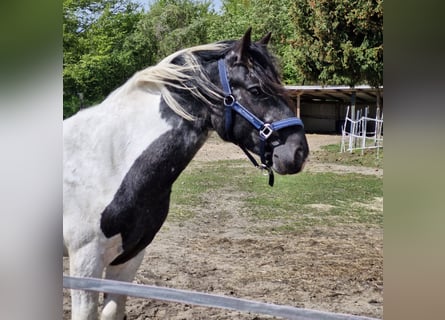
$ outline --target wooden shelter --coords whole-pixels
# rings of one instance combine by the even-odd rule
[[[377,110],[382,110],[383,106],[383,87],[376,88],[364,85],[354,87],[342,86],[299,86],[287,85],[286,88],[290,96],[294,102],[296,115],[304,121],[306,132],[321,133],[341,133],[341,127],[345,118],[347,106],[350,106],[353,113],[360,108],[369,106],[370,116],[375,115]]]

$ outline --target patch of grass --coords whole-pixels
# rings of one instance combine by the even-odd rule
[[[383,181],[381,177],[356,174],[314,173],[305,172],[291,176],[281,176],[275,175],[275,187],[269,187],[267,183],[268,178],[260,173],[245,161],[233,160],[204,163],[185,170],[173,187],[171,213],[174,219],[187,219],[193,217],[195,212],[204,206],[211,209],[213,205],[205,194],[210,190],[238,195],[241,191],[246,197],[226,197],[235,201],[239,201],[238,207],[248,214],[253,224],[257,221],[272,222],[268,231],[279,232],[292,232],[316,225],[328,226],[346,223],[361,223],[382,226],[383,214],[382,209],[372,209],[368,204],[375,202],[375,199],[383,197]],[[215,212],[225,208],[215,208]]]
[[[193,163],[183,172],[174,184],[172,189],[171,204],[169,219],[178,220],[192,218],[200,207],[212,208],[212,204],[206,195],[210,189],[213,193],[224,192],[232,192],[235,194],[242,191],[239,187],[239,181],[250,178],[253,174],[258,174],[258,171],[251,166],[249,162],[243,161],[220,160],[222,161],[207,162],[197,165]]]
[[[377,149],[368,149],[364,150],[364,154],[362,156],[360,150],[355,150],[351,153],[348,151],[342,153],[340,152],[341,146],[340,144],[333,144],[329,145],[323,146],[321,148],[322,150],[313,152],[312,156],[316,161],[330,163],[337,163],[347,165],[364,166],[368,167],[383,168],[383,160],[384,152],[382,147],[377,153]]]
[[[366,223],[382,225],[382,212],[371,212],[366,207],[354,204],[361,203],[372,203],[376,198],[383,197],[383,180],[377,177],[357,174],[313,173],[304,172],[294,176],[282,176],[276,177],[276,185],[272,188],[267,189],[261,186],[261,181],[256,181],[250,186],[252,190],[251,197],[246,201],[246,205],[253,215],[260,219],[272,219],[278,216],[282,218],[284,223],[284,228],[292,229],[292,225],[296,229],[316,224],[327,225],[342,223]]]

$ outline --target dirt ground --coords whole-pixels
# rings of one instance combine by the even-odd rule
[[[136,283],[162,286],[224,295],[266,302],[327,311],[383,318],[383,229],[350,224],[334,227],[315,226],[309,230],[293,236],[250,231],[247,213],[237,209],[237,197],[244,197],[208,190],[208,196],[213,207],[198,207],[196,216],[184,222],[173,222],[168,219],[148,249],[141,267],[135,279]],[[273,319],[273,317],[152,300],[129,298],[127,305],[128,319],[257,319]],[[245,159],[243,151],[212,136],[196,156],[191,165],[199,165],[199,162],[220,159]],[[323,164],[309,159],[305,169],[309,171],[356,172],[382,176],[384,171],[367,168]],[[340,142],[341,136],[307,134],[311,150],[315,152],[320,146]],[[70,302],[68,290],[64,289],[64,319],[69,319]],[[360,205],[370,206],[374,210],[383,211],[383,199],[375,199],[374,203]],[[66,257],[64,260],[64,273],[68,274]]]

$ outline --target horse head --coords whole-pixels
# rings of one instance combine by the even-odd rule
[[[260,156],[263,168],[272,169],[279,174],[294,174],[301,171],[309,152],[308,144],[305,135],[303,124],[300,119],[296,118],[292,110],[290,101],[280,80],[280,76],[273,57],[267,50],[267,45],[270,39],[270,33],[257,42],[251,42],[251,30],[250,28],[240,40],[231,42],[231,46],[225,55],[218,61],[219,77],[220,85],[223,89],[225,98],[222,102],[225,107],[224,116],[213,114],[212,119],[213,126],[223,140],[230,141],[238,145],[248,154],[247,150]]]

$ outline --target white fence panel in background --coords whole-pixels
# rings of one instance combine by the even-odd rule
[[[355,118],[349,117],[350,107],[348,106],[344,123],[342,129],[341,152],[347,151],[352,152],[355,150],[361,150],[362,155],[365,149],[377,149],[377,156],[380,148],[383,148],[383,112],[377,109],[375,118],[368,117],[368,107],[365,108],[364,113],[360,110],[357,111]],[[373,131],[368,131],[369,123],[374,123]]]

